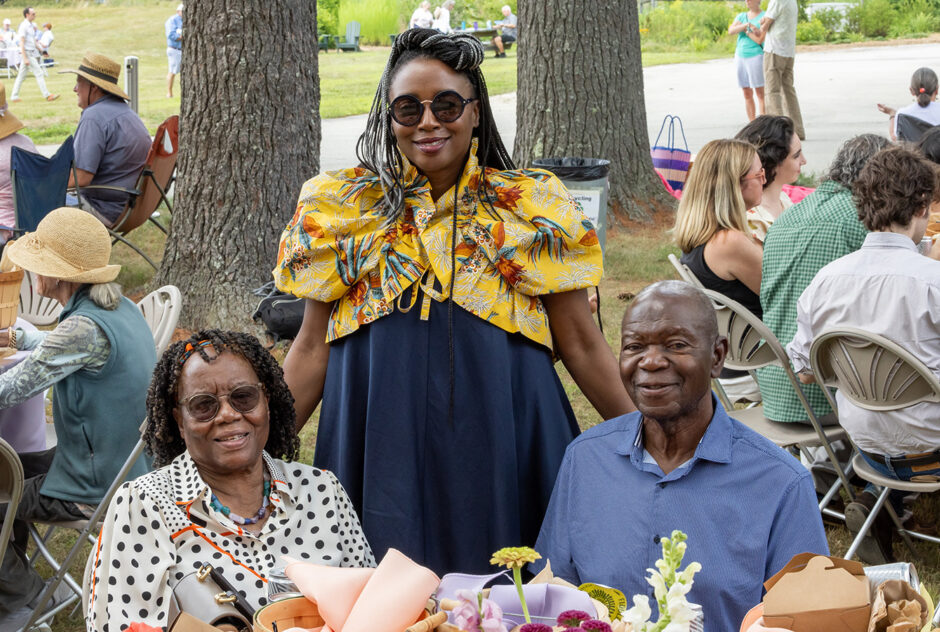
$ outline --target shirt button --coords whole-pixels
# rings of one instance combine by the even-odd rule
[[[667,482],[660,482],[659,484],[658,482],[658,486],[660,489],[664,489],[667,485]]]
[[[661,539],[659,535],[654,535],[653,538],[653,542],[655,545],[659,545]]]

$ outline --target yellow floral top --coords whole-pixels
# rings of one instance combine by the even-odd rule
[[[274,276],[277,287],[287,293],[324,302],[335,301],[326,340],[333,341],[393,312],[396,301],[405,312],[419,300],[417,287],[406,299],[404,291],[417,283],[423,293],[421,316],[427,319],[431,300],[444,301],[449,297],[454,189],[433,202],[428,181],[405,159],[405,205],[400,218],[392,224],[380,212],[384,202],[377,174],[361,168],[322,173],[304,184],[294,216],[282,235]],[[593,226],[559,180],[549,172],[538,170],[499,171],[478,165],[475,140],[458,186],[455,304],[510,333],[516,332],[551,348],[551,335],[540,295],[596,286],[602,275],[602,253]],[[482,176],[492,185],[482,201],[476,189]]]

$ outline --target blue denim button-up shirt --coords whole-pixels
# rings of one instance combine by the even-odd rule
[[[660,538],[678,529],[688,534],[688,548],[683,566],[695,560],[703,564],[687,599],[703,606],[706,632],[737,631],[745,613],[762,599],[762,583],[799,552],[829,553],[811,476],[799,461],[761,436],[730,418],[714,398],[715,413],[691,460],[667,475],[647,454],[642,444],[641,414],[636,412],[613,419],[587,430],[568,446],[536,546],[543,557],[534,570],[550,560],[554,574],[574,583],[594,582],[622,589],[631,604],[633,594],[647,594],[655,611],[655,599],[645,577],[661,554]]]

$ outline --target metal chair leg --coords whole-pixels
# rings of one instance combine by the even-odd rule
[[[916,556],[916,553],[913,547],[913,544],[907,532],[890,502],[887,502],[886,508],[891,518],[895,525],[896,529],[900,534],[912,556]],[[890,492],[890,488],[886,489]]]
[[[875,503],[858,534],[850,546],[844,557],[848,560],[852,559],[864,538],[870,529],[883,505],[884,505],[890,491],[888,488],[884,488]]]
[[[132,249],[143,258],[147,261],[147,262],[154,270],[158,270],[158,266],[152,261],[150,257],[143,252],[140,248],[119,234],[112,232],[112,244],[119,241]]]

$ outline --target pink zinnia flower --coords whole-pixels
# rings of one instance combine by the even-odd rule
[[[583,611],[577,610],[567,610],[558,615],[557,620],[558,624],[563,626],[566,628],[577,628],[582,622],[591,618],[589,614]]]
[[[581,628],[586,632],[612,632],[612,628],[608,623],[595,619],[591,619],[581,623]]]
[[[540,623],[526,623],[520,627],[520,632],[553,632],[553,628],[548,625]]]

